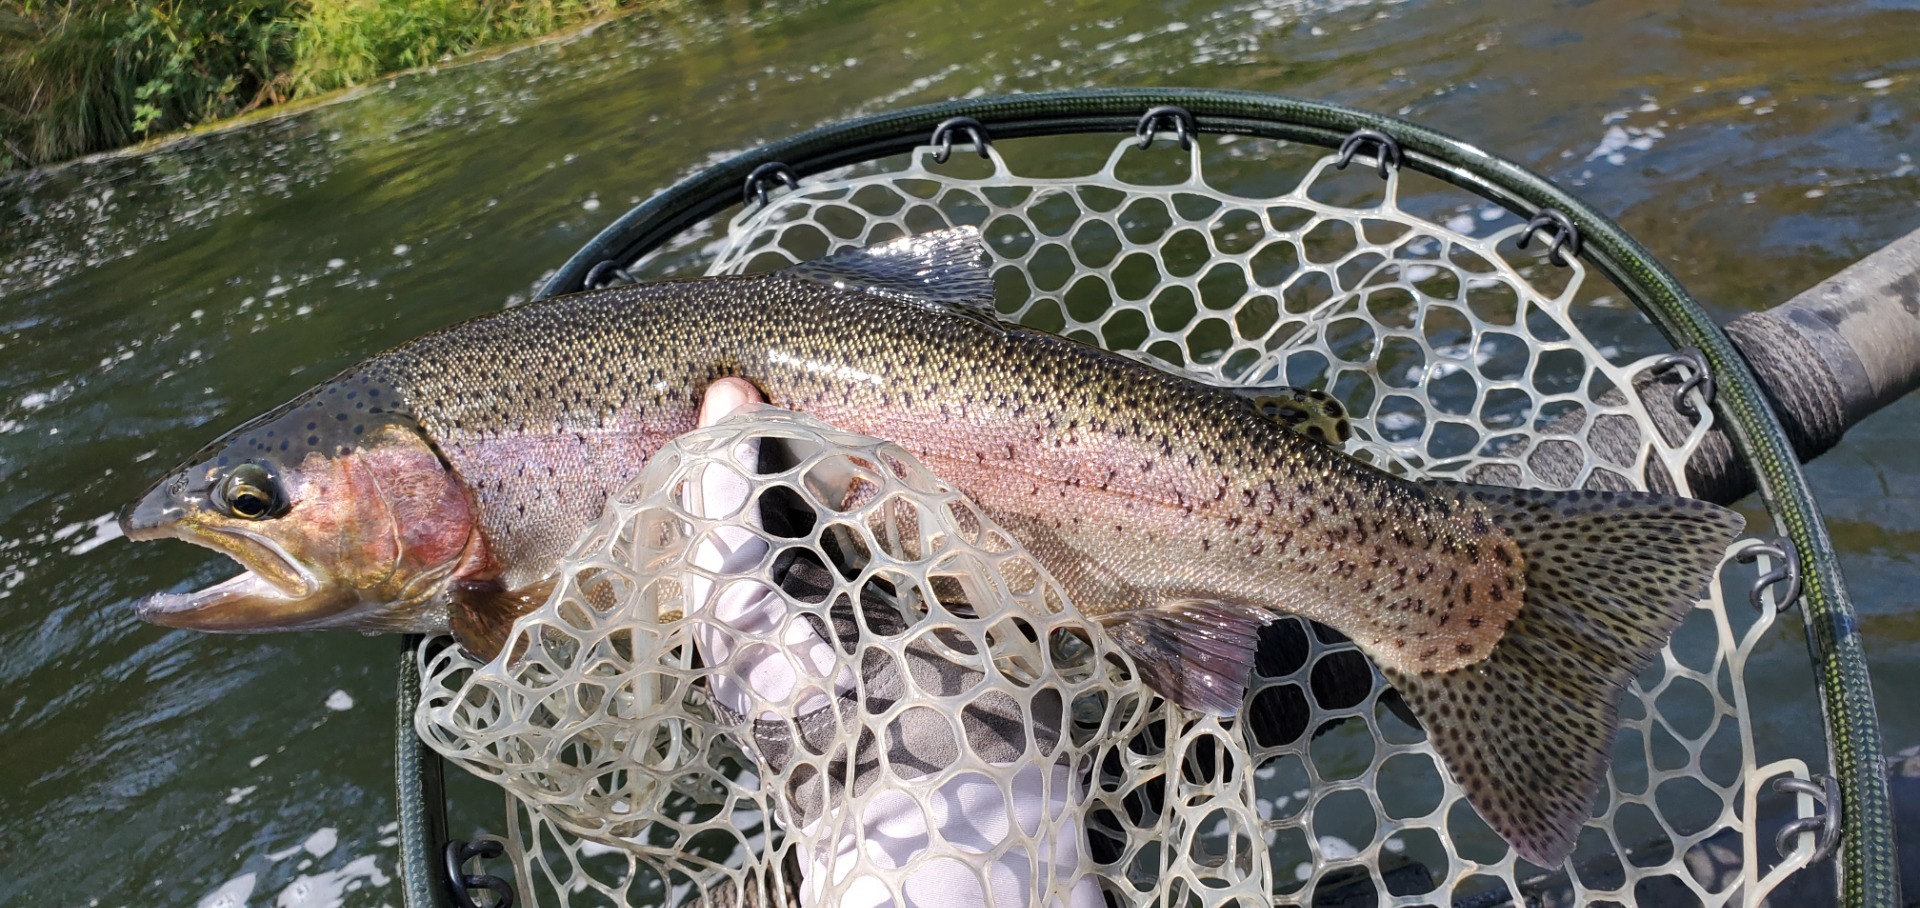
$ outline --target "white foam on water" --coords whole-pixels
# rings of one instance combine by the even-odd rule
[[[84,522],[69,525],[56,532],[54,538],[62,540],[72,535],[76,540],[67,548],[68,553],[74,555],[84,554],[110,541],[121,538],[123,534],[114,513],[110,512]]]
[[[377,865],[375,857],[369,855],[358,858],[338,869],[300,876],[280,891],[274,903],[277,908],[340,908],[345,905],[347,896],[368,886],[386,886],[391,880]]]
[[[257,875],[252,872],[247,872],[224,883],[217,889],[202,898],[197,904],[197,908],[246,908],[257,884]]]
[[[301,847],[308,853],[316,857],[324,857],[332,852],[338,846],[338,830],[333,827],[325,827],[316,831],[303,842]]]
[[[1351,843],[1341,838],[1333,836],[1321,836],[1318,841],[1321,851],[1327,860],[1336,860],[1354,857],[1358,855],[1358,849]]]
[[[18,408],[27,411],[35,411],[64,399],[74,391],[73,383],[65,382],[47,389],[28,392],[15,403]]]
[[[580,855],[587,857],[596,857],[611,854],[625,853],[623,849],[591,840],[582,839],[579,843],[578,850]]]
[[[1658,126],[1638,127],[1623,127],[1617,124],[1608,126],[1606,133],[1596,147],[1586,155],[1585,160],[1603,159],[1609,163],[1618,166],[1624,164],[1627,151],[1648,151],[1658,139],[1664,138],[1666,132]]]

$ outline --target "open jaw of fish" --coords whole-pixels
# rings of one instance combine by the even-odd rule
[[[242,567],[240,574],[193,593],[156,593],[136,603],[136,614],[144,621],[163,626],[212,631],[256,632],[327,628],[329,615],[304,614],[294,606],[312,595],[320,585],[316,578],[271,541],[234,534],[227,545],[205,544],[230,554]],[[135,541],[174,537],[168,533],[128,534]]]
[[[692,429],[704,388],[728,375],[751,380],[770,404],[903,446],[1010,530],[1135,662],[1148,685],[1183,706],[1228,714],[1240,708],[1261,625],[1284,612],[1320,622],[1348,636],[1407,700],[1477,811],[1526,858],[1547,865],[1565,858],[1606,774],[1623,690],[1654,658],[1710,581],[1742,518],[1709,503],[1648,493],[1522,490],[1395,477],[1349,457],[1336,445],[1349,431],[1338,403],[1310,391],[1219,389],[1056,336],[1002,324],[991,316],[993,282],[977,232],[957,228],[759,275],[667,282],[577,294],[473,319],[378,355],[223,437],[161,482],[121,518],[129,538],[181,538],[235,555],[252,573],[196,594],[150,600],[142,615],[177,626],[229,632],[323,627],[453,633],[473,652],[493,656],[515,617],[539,603],[573,543],[666,441]]]

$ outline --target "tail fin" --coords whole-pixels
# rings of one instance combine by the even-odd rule
[[[1519,544],[1525,563],[1525,602],[1490,655],[1475,664],[1448,672],[1407,673],[1381,668],[1424,724],[1433,745],[1482,817],[1526,859],[1542,866],[1556,866],[1570,854],[1606,772],[1618,726],[1618,704],[1627,684],[1651,662],[1709,582],[1726,549],[1745,523],[1737,513],[1706,502],[1647,493],[1548,492],[1433,481],[1428,488],[1481,506]]]

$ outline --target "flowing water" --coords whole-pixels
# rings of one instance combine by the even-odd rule
[[[676,16],[618,21],[576,40],[438,73],[411,75],[336,104],[122,158],[80,164],[0,184],[0,905],[395,905],[391,730],[395,639],[329,634],[221,638],[139,625],[129,605],[144,592],[201,586],[232,572],[228,559],[179,544],[127,545],[112,527],[113,510],[214,434],[381,348],[518,299],[620,211],[707,163],[827,121],[961,95],[1083,86],[1192,85],[1259,90],[1338,101],[1425,121],[1516,159],[1580,193],[1640,237],[1721,320],[1775,303],[1920,224],[1920,5],[1899,0],[1821,6],[1782,2],[1321,2],[868,1],[801,4],[692,3]],[[1920,744],[1920,620],[1920,401],[1908,400],[1875,417],[1810,469],[1861,616],[1889,743]],[[1799,631],[1786,621],[1777,646],[1798,652]],[[456,832],[488,820],[456,814]],[[496,804],[475,786],[464,801]]]

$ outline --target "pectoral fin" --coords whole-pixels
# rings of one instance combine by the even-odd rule
[[[454,592],[450,615],[451,631],[457,642],[470,653],[485,661],[493,661],[504,648],[518,619],[543,605],[556,585],[556,581],[548,580],[520,590],[507,590],[485,587],[469,587]]]

